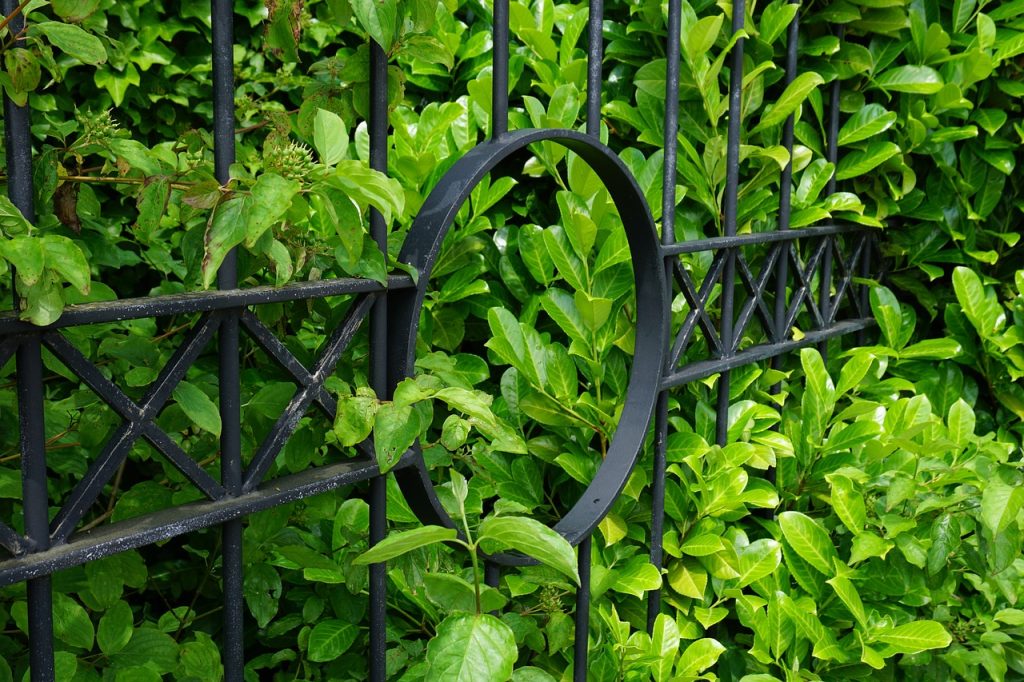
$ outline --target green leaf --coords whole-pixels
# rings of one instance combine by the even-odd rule
[[[951,636],[941,624],[935,621],[925,620],[905,624],[881,631],[876,634],[875,639],[888,645],[893,653],[913,654],[930,649],[943,648],[948,647],[952,640]]]
[[[651,653],[656,659],[652,666],[652,676],[656,682],[667,682],[671,677],[676,658],[679,652],[680,634],[675,620],[667,614],[661,612],[656,618],[651,635]]]
[[[947,423],[950,438],[961,448],[965,447],[974,436],[976,420],[974,412],[970,405],[960,398],[950,407]]]
[[[673,563],[669,568],[667,579],[671,587],[679,594],[696,599],[703,599],[708,581],[708,574],[701,565],[691,560],[681,560]]]
[[[704,638],[691,643],[682,654],[677,665],[677,672],[685,677],[698,675],[715,664],[726,649],[721,643],[711,638]]]
[[[290,207],[293,198],[299,191],[301,187],[297,181],[287,179],[274,173],[264,173],[258,178],[251,191],[251,202],[248,206],[249,212],[247,219],[245,242],[250,249],[268,229],[280,222]]]
[[[745,587],[773,573],[778,567],[782,560],[781,548],[778,542],[769,538],[764,538],[753,542],[738,551],[738,587]]]
[[[561,572],[579,584],[579,577],[575,555],[571,546],[561,535],[538,521],[525,517],[497,516],[487,518],[481,523],[478,533],[478,542],[491,547],[486,551],[496,551],[496,548],[519,551]]]
[[[795,194],[795,206],[804,207],[817,201],[819,195],[828,183],[835,171],[835,166],[824,159],[817,159],[806,168],[803,173]]]
[[[179,664],[179,646],[171,636],[152,627],[142,627],[135,630],[128,644],[120,651],[111,657],[114,668],[147,668],[159,674],[167,674],[177,669]]]
[[[398,21],[398,12],[396,0],[350,0],[353,12],[359,23],[374,41],[386,52],[390,51],[396,37],[396,29]]]
[[[390,470],[413,444],[423,428],[421,413],[414,405],[399,405],[395,403],[384,403],[379,406],[374,420],[373,429],[374,446],[377,460],[382,472]]]
[[[404,207],[404,191],[398,181],[388,177],[382,173],[371,169],[359,161],[343,159],[337,163],[336,172],[324,179],[330,185],[345,192],[348,196],[363,206],[373,206],[380,211],[386,223],[390,223],[394,215],[401,214]],[[375,4],[376,0],[364,0]]]
[[[349,649],[359,635],[359,629],[351,623],[338,619],[329,619],[317,623],[310,633],[308,644],[309,661],[318,662],[332,661]]]
[[[981,506],[981,518],[985,525],[994,535],[1001,532],[1014,522],[1024,503],[1024,487],[1018,486],[1009,486],[997,479],[989,480],[982,493]]]
[[[182,381],[174,388],[173,397],[188,418],[198,427],[219,437],[221,432],[221,419],[218,407],[209,397],[206,393],[196,386],[186,381]]]
[[[787,511],[779,515],[779,522],[784,538],[791,548],[803,559],[818,571],[828,576],[834,575],[833,561],[837,556],[835,549],[827,532],[812,519],[801,512]]]
[[[484,680],[507,680],[512,676],[513,666],[518,656],[515,637],[510,627],[494,616],[488,615],[452,614],[437,626],[437,635],[428,643],[426,657],[428,665],[427,679],[449,682],[476,682]]]
[[[917,94],[933,94],[942,89],[944,83],[940,74],[931,67],[918,65],[905,65],[890,69],[877,77],[874,82],[876,86],[890,91]]]
[[[53,0],[52,5],[55,12],[60,18],[67,22],[78,23],[89,17],[99,6],[101,0]]]
[[[216,279],[218,269],[231,249],[242,243],[246,237],[248,221],[252,209],[253,199],[248,196],[234,196],[218,204],[211,215],[204,238],[206,249],[202,264],[203,286],[208,289]]]
[[[959,266],[954,271],[952,280],[956,296],[964,313],[982,338],[989,338],[1000,331],[1005,323],[1005,314],[994,294],[983,285],[977,273],[967,267]]]
[[[355,559],[353,563],[360,565],[382,562],[425,546],[457,539],[458,534],[454,529],[437,526],[425,526],[408,530],[391,533],[384,539]]]
[[[873,170],[885,162],[901,153],[901,149],[894,142],[875,140],[868,143],[867,147],[863,150],[849,152],[839,161],[836,179],[841,181],[863,175]]]
[[[87,612],[78,602],[64,594],[58,592],[53,594],[53,628],[55,637],[70,646],[88,651],[92,649],[94,640],[95,632],[93,624]]]
[[[831,586],[861,627],[866,630],[869,626],[867,617],[862,600],[854,585],[850,579],[844,575],[837,574],[832,578],[826,581]],[[842,566],[842,564],[837,564],[837,566]]]
[[[118,652],[128,643],[132,636],[133,630],[133,614],[129,605],[123,601],[119,601],[109,608],[100,619],[96,635],[96,641],[101,651],[108,656]]]
[[[42,239],[26,235],[16,237],[6,241],[0,241],[0,254],[17,269],[19,279],[25,284],[32,286],[39,282],[42,275],[45,263],[45,252]]]
[[[375,417],[379,404],[375,397],[368,395],[356,395],[339,397],[334,430],[342,446],[354,446],[368,438],[373,428]]]
[[[833,474],[828,477],[830,485],[832,506],[838,517],[852,534],[857,535],[863,532],[867,522],[866,508],[862,494],[855,486],[852,480],[845,476],[838,474]]]
[[[349,142],[346,127],[339,115],[324,109],[318,109],[314,121],[313,131],[315,147],[322,163],[332,167],[344,157]]]
[[[218,682],[223,678],[223,665],[221,661],[220,650],[208,634],[201,632],[195,632],[195,641],[187,642],[181,647],[180,658],[182,671],[185,676]]]
[[[861,108],[849,118],[839,131],[838,144],[844,146],[870,138],[889,129],[897,121],[897,113],[888,111],[879,104],[871,103]]]
[[[759,122],[752,132],[752,134],[764,128],[781,124],[787,117],[797,109],[814,89],[823,84],[824,80],[819,74],[812,72],[807,72],[799,75],[788,85],[769,111],[762,116]]]
[[[57,22],[41,22],[32,25],[32,28],[44,34],[51,44],[70,56],[75,58],[86,64],[99,64],[105,62],[107,57],[105,48],[99,38],[87,32],[77,25]]]

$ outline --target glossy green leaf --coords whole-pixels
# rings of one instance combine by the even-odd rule
[[[576,559],[570,544],[559,534],[538,521],[525,517],[501,516],[491,516],[482,522],[478,531],[478,540],[485,548],[489,547],[504,550],[515,550],[533,558],[559,571],[579,584]]]
[[[890,69],[878,76],[875,80],[875,85],[889,91],[918,94],[933,94],[941,90],[944,84],[941,75],[931,67],[915,65],[905,65]]]
[[[877,640],[887,644],[892,651],[900,653],[911,654],[930,649],[936,649],[948,647],[952,640],[951,636],[941,624],[934,621],[923,620],[901,625],[878,632],[875,636]]]
[[[354,563],[363,565],[383,562],[422,547],[456,539],[458,534],[454,529],[437,526],[424,526],[413,529],[389,533],[387,537],[356,558]]]
[[[359,629],[350,623],[339,619],[329,619],[321,621],[315,625],[309,635],[308,648],[309,659],[314,662],[325,662],[334,660],[349,649],[359,635]]]
[[[868,139],[889,129],[897,120],[897,113],[887,110],[879,104],[873,103],[865,106],[854,113],[843,125],[839,132],[838,141],[841,147]]]
[[[801,512],[789,511],[780,514],[778,518],[784,539],[797,554],[817,570],[830,577],[834,574],[833,559],[837,558],[836,552],[828,533],[815,521]]]
[[[813,72],[806,72],[797,76],[785,89],[768,112],[762,116],[758,124],[752,132],[768,127],[780,124],[804,102],[812,91],[824,83],[824,79],[818,74]]]
[[[426,658],[428,663],[427,680],[458,682],[475,682],[479,680],[506,680],[511,677],[518,652],[513,632],[504,622],[491,615],[452,614],[437,626],[437,635],[428,643]]]

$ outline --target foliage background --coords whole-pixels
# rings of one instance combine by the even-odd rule
[[[775,229],[780,171],[789,159],[779,143],[781,120],[796,110],[794,227],[836,218],[880,227],[889,275],[870,300],[881,330],[875,346],[831,349],[829,364],[808,350],[779,371],[755,367],[735,373],[727,448],[714,443],[714,380],[696,383],[672,394],[664,614],[651,638],[644,631],[645,594],[662,580],[647,564],[650,450],[595,539],[593,679],[655,679],[1005,679],[1024,674],[1020,508],[1024,279],[1016,270],[1021,205],[1014,173],[1020,143],[1024,2],[858,0],[810,3],[801,8],[801,77],[791,89],[781,87],[785,28],[797,7],[777,1],[747,8],[740,231]],[[223,252],[240,243],[246,285],[347,275],[381,278],[389,266],[365,235],[367,208],[375,205],[393,220],[392,257],[423,198],[453,160],[484,138],[490,109],[489,5],[469,0],[285,0],[236,3],[238,161],[227,193],[212,179],[209,8],[204,0],[29,0],[26,50],[4,31],[0,86],[33,109],[38,225],[32,229],[0,203],[0,258],[17,265],[24,317],[44,324],[67,303],[192,290],[208,284]],[[341,457],[371,431],[395,445],[421,434],[444,499],[474,527],[485,514],[556,519],[589,480],[614,429],[632,352],[631,279],[618,218],[591,174],[570,154],[539,146],[523,164],[494,175],[461,213],[436,269],[422,329],[418,378],[408,405],[379,404],[366,389],[366,338],[357,340],[333,381],[345,417],[334,427],[311,414],[275,465],[278,474]],[[53,580],[60,679],[220,678],[217,533],[202,533],[63,572]],[[253,516],[246,529],[249,679],[363,679],[366,570],[354,561],[365,549],[367,506],[354,489]],[[723,212],[729,5],[684,2],[678,237],[716,236]],[[665,6],[639,1],[606,3],[603,136],[632,169],[660,218]],[[579,127],[585,84],[585,4],[512,2],[512,126]],[[427,646],[445,619],[475,608],[463,599],[473,576],[466,553],[429,545],[390,563],[389,673],[396,679],[437,678],[441,665]],[[547,566],[510,573],[487,599],[514,640],[515,680],[566,679],[572,651],[571,580]],[[61,500],[118,421],[58,361],[47,356],[50,501]],[[69,331],[69,337],[137,398],[169,355],[191,320],[161,318]],[[114,521],[198,497],[181,476],[140,445],[87,523]],[[158,421],[217,474],[216,359],[202,358]],[[389,50],[392,126],[389,179],[367,171],[368,34]],[[245,448],[251,452],[295,388],[251,348],[245,359]],[[341,299],[259,309],[300,358],[308,360],[350,303]],[[22,677],[26,669],[24,587],[3,590],[0,679]],[[0,491],[5,517],[20,524],[17,433],[0,432]],[[828,164],[822,139],[828,82],[843,81],[839,164]],[[0,370],[0,413],[15,414],[12,362]],[[388,515],[396,528],[416,527],[415,519],[392,487]],[[699,278],[710,260],[692,255],[684,266]],[[520,336],[543,350],[529,357],[513,351]],[[397,412],[413,433],[383,429]],[[676,326],[686,314],[685,302],[675,300]],[[842,191],[827,194],[833,171]]]

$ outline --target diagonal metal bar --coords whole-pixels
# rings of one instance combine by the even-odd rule
[[[0,523],[0,546],[9,551],[12,555],[17,556],[23,555],[28,551],[34,547],[34,543],[30,542],[30,540],[14,531],[11,527],[4,523]]]
[[[805,304],[812,316],[816,327],[821,329],[824,325],[821,314],[814,299],[811,284],[815,270],[824,252],[825,246],[824,241],[820,241],[808,259],[805,267],[802,267],[795,247],[791,247],[790,254],[794,265],[793,269],[801,285],[792,293],[790,306],[787,311],[785,329],[790,331],[793,327],[801,305]]]
[[[828,318],[825,323],[830,324],[836,320],[841,303],[843,299],[851,289],[852,279],[854,275],[853,266],[860,261],[864,245],[864,239],[858,239],[848,263],[843,257],[842,251],[833,243],[833,258],[835,263],[842,272],[840,279],[837,285],[836,292],[830,304]],[[854,295],[852,297],[854,308],[860,315],[864,311],[857,310],[859,302],[858,296]]]
[[[216,499],[224,494],[224,488],[207,473],[190,457],[162,430],[146,417],[144,411],[114,383],[106,378],[84,355],[59,332],[50,332],[44,336],[44,343],[58,358],[93,390],[95,394],[110,406],[127,422],[143,422],[141,434],[210,499]]]
[[[774,267],[780,253],[779,247],[773,247],[768,253],[761,272],[756,280],[745,258],[740,253],[736,253],[736,261],[741,280],[749,295],[742,308],[736,323],[735,335],[732,352],[737,351],[743,334],[756,311],[762,321],[764,329],[769,341],[773,343],[777,341],[775,333],[773,319],[763,299],[765,289],[770,278],[774,273]]]
[[[356,303],[350,311],[343,323],[337,327],[321,352],[320,356],[314,366],[310,383],[297,391],[255,454],[245,475],[242,488],[243,492],[254,490],[260,483],[276,457],[298,425],[301,419],[318,391],[322,389],[324,381],[332,374],[337,363],[374,303],[376,296],[367,296]]]
[[[85,355],[59,332],[49,332],[43,336],[43,342],[50,351],[123,419],[129,421],[140,421],[143,416],[143,410],[115,384],[104,376],[96,366],[84,356]]]
[[[254,314],[247,310],[242,313],[241,320],[242,326],[263,350],[277,362],[279,366],[290,374],[299,387],[308,387],[312,385],[314,380],[312,375],[276,335],[271,332]],[[334,398],[321,385],[318,390],[314,391],[314,401],[324,414],[332,419],[336,415],[337,404]]]
[[[0,370],[4,366],[11,357],[15,354],[18,344],[16,339],[6,339],[0,342]]]
[[[99,456],[73,490],[51,524],[51,542],[55,544],[65,542],[87,511],[95,502],[101,492],[144,429],[147,422],[158,414],[175,387],[204,348],[209,342],[219,326],[221,318],[219,314],[206,314],[191,331],[188,338],[178,347],[139,407],[140,415],[137,420],[129,420],[120,425]]]
[[[676,367],[690,340],[695,329],[695,325],[699,323],[708,344],[711,355],[721,355],[721,347],[716,328],[707,313],[706,307],[715,284],[718,280],[724,266],[725,260],[724,252],[717,252],[703,280],[700,291],[694,291],[692,280],[680,263],[676,261],[674,270],[682,293],[690,308],[677,336],[669,358],[668,367]]]
[[[225,488],[211,476],[170,437],[167,433],[150,421],[144,425],[142,435],[149,443],[166,457],[178,470],[210,500],[216,500],[226,495]]]

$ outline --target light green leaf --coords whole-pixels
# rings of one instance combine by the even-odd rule
[[[885,162],[901,153],[900,147],[893,142],[876,140],[868,143],[865,149],[847,153],[839,162],[836,179],[841,181],[863,175],[873,170]]]
[[[58,22],[41,22],[33,24],[32,28],[44,34],[52,45],[56,47],[68,55],[88,64],[99,64],[105,62],[107,57],[105,48],[99,38],[87,32],[77,25]]]
[[[181,381],[173,392],[173,397],[188,418],[198,427],[219,437],[221,432],[221,419],[218,407],[206,393],[196,386],[186,381]]]
[[[981,503],[981,517],[987,528],[994,534],[1001,532],[1014,522],[1024,503],[1024,487],[1018,486],[1010,486],[997,479],[989,480],[983,491]]]
[[[496,516],[485,519],[480,525],[478,533],[478,541],[490,552],[507,549],[518,551],[539,561],[559,571],[579,584],[579,577],[575,555],[571,546],[561,535],[538,521],[526,517]]]
[[[437,635],[428,643],[426,658],[429,666],[425,679],[438,682],[470,682],[507,680],[511,677],[518,652],[514,635],[510,627],[494,616],[488,615],[453,614],[447,617],[437,628]]]
[[[359,634],[359,629],[351,623],[338,619],[329,619],[317,623],[310,633],[308,644],[309,659],[314,662],[325,662],[334,660],[350,648]]]
[[[839,146],[844,146],[870,138],[889,129],[897,121],[897,113],[889,111],[877,103],[871,103],[861,108],[849,118],[840,130],[838,140]]]
[[[287,179],[275,173],[264,173],[258,178],[251,191],[251,201],[246,228],[246,245],[251,248],[268,229],[280,222],[290,207],[293,198],[299,191],[301,187],[297,181]]]
[[[970,405],[960,398],[950,407],[947,421],[950,438],[961,448],[966,446],[974,435],[976,421],[974,412]]]
[[[866,509],[862,493],[856,487],[852,480],[840,474],[833,474],[828,477],[831,488],[831,494],[832,508],[845,526],[855,535],[862,533],[867,523]]]
[[[818,571],[828,576],[834,575],[833,561],[837,556],[835,549],[827,532],[812,519],[801,512],[789,511],[779,514],[779,522],[784,538],[791,548],[803,559]]]
[[[320,158],[321,162],[329,166],[333,166],[344,157],[349,142],[346,128],[342,119],[336,113],[323,109],[318,109],[314,121],[314,145]]]
[[[866,630],[868,627],[868,620],[861,597],[850,579],[844,575],[837,575],[826,581],[831,586],[861,627]]]
[[[894,653],[914,654],[929,649],[943,648],[948,647],[952,640],[951,636],[941,624],[935,621],[925,620],[905,624],[879,632],[876,636],[877,640],[887,644]]]
[[[879,76],[874,81],[876,86],[891,91],[918,94],[933,94],[942,89],[944,83],[940,74],[931,67],[918,65],[905,65],[890,69]]]
[[[788,85],[776,101],[774,105],[767,113],[763,114],[760,121],[752,132],[756,132],[764,128],[781,124],[808,96],[813,90],[824,83],[824,79],[819,74],[812,72],[807,72],[799,75]]]
[[[360,24],[373,40],[386,52],[390,51],[396,37],[396,31],[398,20],[397,0],[350,0],[353,12]]]
[[[677,672],[684,676],[695,676],[714,665],[725,650],[724,646],[716,640],[711,638],[704,638],[691,643],[681,655],[677,668]]]
[[[424,526],[408,530],[389,533],[387,537],[356,558],[353,563],[360,565],[383,562],[416,549],[429,545],[456,539],[458,534],[454,529],[437,526]]]

